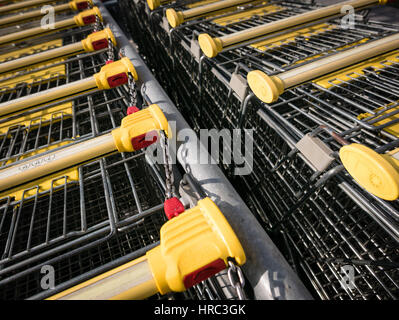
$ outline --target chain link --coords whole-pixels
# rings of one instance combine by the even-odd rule
[[[245,279],[243,274],[241,268],[231,261],[228,261],[229,266],[228,271],[228,277],[231,284],[236,290],[238,297],[241,301],[246,299],[245,294],[243,288],[245,285]]]
[[[137,108],[137,87],[133,76],[129,71],[128,76],[128,87],[130,100],[129,103],[130,106],[136,106]]]
[[[108,60],[114,61],[114,45],[111,39],[109,37],[108,39]]]
[[[161,146],[163,150],[164,165],[165,171],[165,195],[166,199],[169,199],[175,196],[174,178],[173,173],[171,157],[170,158],[168,139],[164,131],[162,131],[161,134]]]
[[[104,26],[100,19],[98,15],[95,15],[95,19],[94,30],[92,31],[97,32],[101,30],[104,29]]]

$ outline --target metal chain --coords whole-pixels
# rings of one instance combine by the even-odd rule
[[[114,46],[112,41],[109,37],[108,39],[108,60],[114,61]]]
[[[129,104],[131,106],[136,106],[137,108],[137,87],[133,76],[129,71],[128,75],[128,79],[129,95],[130,99]]]
[[[100,19],[98,15],[95,15],[95,19],[94,30],[92,31],[97,32],[101,30],[104,29],[104,26]]]
[[[163,150],[164,165],[165,171],[165,195],[166,199],[169,199],[175,196],[174,178],[173,173],[171,157],[170,158],[168,139],[164,131],[162,131],[161,134],[161,146]]]
[[[231,284],[236,290],[238,297],[241,301],[246,299],[245,294],[243,288],[245,285],[245,279],[243,274],[241,268],[231,261],[228,261],[229,266],[228,271],[228,278]]]

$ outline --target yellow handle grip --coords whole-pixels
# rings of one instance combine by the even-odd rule
[[[24,68],[26,69],[30,66],[44,62],[48,62],[52,60],[67,57],[73,55],[79,54],[85,51],[90,52],[100,50],[108,47],[108,39],[110,39],[115,46],[116,44],[115,38],[109,27],[102,30],[91,34],[80,42],[74,43],[64,46],[42,52],[6,62],[0,64],[0,74]]]
[[[329,17],[342,16],[341,10],[342,6],[347,5],[351,6],[355,9],[362,9],[369,6],[379,4],[385,4],[388,0],[350,0],[345,2],[306,12],[305,13],[268,23],[230,34],[220,37],[213,38],[207,34],[200,34],[198,39],[200,47],[206,56],[212,58],[221,52],[225,48],[247,42],[248,41],[255,40],[268,34],[288,29],[292,27]]]
[[[226,9],[247,3],[253,2],[253,0],[222,0],[224,1],[219,1],[205,5],[186,10],[182,11],[177,11],[172,8],[166,9],[166,16],[169,23],[173,28],[181,24],[188,19],[198,18],[198,17],[214,12],[224,9]]]
[[[267,76],[264,72],[257,70],[248,72],[247,80],[250,87],[256,96],[262,101],[267,103],[271,103],[277,100],[279,95],[283,93],[285,89],[290,88],[305,82],[327,74],[334,71],[347,67],[376,56],[399,48],[399,33],[361,45],[332,55],[325,58],[321,59],[273,76]]]
[[[339,152],[340,158],[345,168],[352,177],[367,191],[382,199],[392,201],[399,198],[399,148],[392,151],[386,154],[380,154],[369,148],[360,144],[353,143],[342,147]]]
[[[116,87],[128,83],[128,74],[131,74],[136,81],[138,78],[137,73],[131,61],[126,57],[121,59],[102,67],[100,71],[92,77],[80,80],[33,94],[6,102],[0,103],[0,116],[17,112],[31,108],[41,106],[49,102],[54,102],[61,99],[74,96],[78,94],[96,89],[104,90]]]
[[[197,202],[197,206],[188,210],[177,217],[165,223],[160,230],[160,245],[147,252],[146,256],[139,258],[53,296],[48,300],[99,299],[144,299],[158,292],[164,294],[171,292],[181,292],[226,268],[228,258],[232,258],[240,265],[244,264],[246,259],[244,251],[236,235],[218,207],[210,198],[206,198]]]
[[[121,127],[115,129],[110,133],[106,134],[56,150],[34,158],[28,158],[20,162],[0,170],[0,191],[4,191],[35,180],[69,168],[76,165],[83,163],[116,151],[123,152],[131,152],[147,146],[145,143],[141,143],[136,138],[151,132],[163,130],[169,135],[168,123],[161,109],[156,105],[152,105],[147,108],[132,114],[122,119]]]
[[[83,26],[95,23],[95,17],[98,16],[101,22],[102,20],[103,22],[102,16],[98,7],[94,7],[91,9],[83,11],[74,17],[74,20],[77,26]]]
[[[154,277],[158,290],[162,295],[171,292],[181,292],[222,270],[227,266],[227,259],[232,258],[240,265],[244,264],[246,259],[243,249],[236,235],[219,209],[209,197],[198,201],[197,206],[186,211],[180,215],[164,224],[161,230],[161,245],[149,251],[146,255]]]
[[[112,131],[112,133],[116,147],[119,152],[131,152],[140,148],[144,145],[152,143],[156,141],[157,137],[152,134],[155,130],[156,132],[163,130],[170,139],[171,133],[167,120],[159,106],[154,104],[145,109],[139,111],[128,116],[123,119],[120,127]]]
[[[93,6],[93,4],[92,0],[73,0],[68,3],[68,4],[71,10],[78,11],[85,10],[91,6]]]

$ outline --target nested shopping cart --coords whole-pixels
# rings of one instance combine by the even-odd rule
[[[146,37],[135,37],[143,54],[148,57],[149,61],[157,65],[157,74],[170,94],[184,113],[189,112],[184,106],[193,105],[189,102],[191,96],[198,96],[200,83],[198,75],[202,68],[199,61],[201,53],[197,38],[200,33],[215,30],[215,35],[220,29],[220,33],[225,34],[226,21],[232,20],[237,30],[244,29],[251,26],[281,19],[304,12],[312,8],[310,5],[286,2],[278,2],[264,3],[254,2],[249,5],[229,8],[225,13],[217,11],[217,16],[211,12],[172,29],[169,24],[165,15],[160,9],[151,12],[151,24],[147,26],[132,26],[130,33],[134,34],[133,29],[146,30]],[[140,13],[145,9],[131,2],[129,9],[136,14],[135,19],[129,19],[130,24],[148,20],[140,17]],[[183,5],[179,7],[174,5],[173,10],[179,12],[189,7]],[[205,4],[198,1],[195,8],[201,9]],[[174,80],[164,76],[172,73],[176,76]],[[150,50],[155,44],[159,50]],[[164,9],[172,10],[172,6],[165,6]],[[129,6],[122,1],[121,6]],[[191,123],[195,127],[199,126],[195,123]],[[174,88],[179,88],[178,94]],[[152,31],[149,35],[148,30]]]
[[[162,111],[154,104],[125,118],[126,112],[130,113],[143,106],[143,98],[136,91],[135,82],[137,78],[133,65],[124,58],[114,62],[110,57],[108,32],[103,37],[86,38],[71,44],[78,53],[84,50],[87,39],[105,43],[108,55],[101,51],[102,62],[92,63],[90,69],[87,57],[73,56],[73,51],[47,48],[44,52],[11,60],[2,64],[6,75],[11,70],[21,69],[25,63],[43,61],[42,57],[62,52],[76,61],[82,79],[70,77],[65,82],[37,88],[27,92],[15,92],[21,82],[20,74],[15,78],[14,93],[4,91],[2,127],[4,131],[2,139],[1,202],[2,214],[0,231],[2,251],[0,274],[0,291],[3,299],[43,298],[91,278],[149,252],[154,256],[160,233],[161,227],[166,221],[163,202],[170,177],[175,168],[167,175],[143,151],[131,153],[155,141],[142,136],[147,128],[168,132]],[[232,298],[236,296],[235,290],[228,282],[227,272],[203,283],[182,294],[180,298],[196,298],[203,299]],[[221,261],[211,267],[203,268],[194,274],[191,266],[183,284],[188,288],[226,267]],[[48,291],[41,285],[42,267],[50,264],[56,271],[57,290]],[[219,217],[212,211],[206,222],[216,219],[212,227],[221,226]],[[219,235],[215,233],[211,244],[205,250],[211,250]],[[206,200],[199,208],[209,208]],[[198,213],[188,214],[184,216],[198,217]],[[107,290],[100,288],[98,292],[108,294]],[[245,260],[241,254],[239,260],[242,264]],[[164,294],[169,292],[164,288],[159,291]],[[205,239],[201,238],[199,243],[202,247]],[[175,221],[185,221],[183,216]],[[229,248],[228,257],[234,252]],[[218,230],[223,234],[225,226]],[[172,227],[178,222],[172,222]]]
[[[396,57],[385,54],[373,61],[356,69],[340,70],[345,76],[337,79],[330,75],[330,84],[324,87],[312,82],[287,90],[271,105],[263,104],[249,91],[246,80],[249,70],[262,70],[263,74],[278,75],[340,52],[390,36],[399,30],[397,26],[368,21],[364,10],[378,2],[358,2],[358,14],[353,28],[342,27],[341,20],[334,19],[337,12],[291,25],[289,31],[279,27],[278,12],[264,15],[266,29],[273,25],[276,29],[246,37],[242,29],[257,28],[260,18],[256,16],[246,24],[239,12],[224,16],[196,19],[185,22],[171,31],[170,37],[156,40],[174,58],[171,62],[162,58],[161,50],[148,54],[149,60],[159,66],[164,59],[166,72],[173,72],[179,80],[169,85],[170,95],[178,100],[178,105],[198,128],[254,128],[254,159],[253,174],[231,178],[255,213],[297,271],[320,298],[327,299],[384,299],[397,297],[398,287],[398,214],[397,200],[388,202],[369,192],[353,179],[360,179],[347,173],[352,169],[340,157],[340,150],[363,155],[374,161],[389,162],[391,175],[395,175],[398,141],[395,133],[397,97]],[[353,265],[355,277],[354,286],[342,286],[342,266]],[[299,11],[281,18],[291,21],[307,15],[307,11],[287,3]],[[159,17],[151,28],[165,28],[165,18],[153,12],[152,17]],[[144,53],[148,46],[137,36],[139,47]],[[208,33],[199,44],[194,42],[200,33]],[[139,5],[130,5],[140,12]],[[207,52],[210,59],[200,55]],[[257,8],[245,8],[249,12]],[[312,152],[318,156],[311,159]]]
[[[56,283],[60,285],[57,290],[65,289],[144,254],[155,247],[159,238],[159,231],[164,222],[165,173],[143,152],[128,153],[130,140],[123,129],[115,128],[120,124],[136,134],[142,134],[144,122],[149,129],[161,129],[167,131],[160,109],[154,105],[125,118],[127,108],[132,102],[132,88],[118,88],[75,96],[73,103],[73,113],[68,124],[66,115],[47,123],[40,121],[34,145],[28,138],[18,143],[30,144],[31,149],[8,162],[1,171],[3,212],[1,226],[2,250],[0,290],[4,299],[26,298],[34,296],[44,298],[52,293],[43,290],[40,280],[42,267],[49,264],[57,270]],[[196,287],[181,297],[215,298],[234,297],[225,277],[220,276]],[[131,142],[133,147],[146,145],[141,138]],[[57,139],[55,144],[48,144],[53,138]],[[136,107],[140,106],[135,93]],[[24,120],[23,113],[18,119]],[[51,114],[52,108],[46,111]],[[123,153],[115,153],[116,149]]]
[[[397,156],[399,141],[397,132],[398,80],[398,33],[381,38],[292,69],[299,76],[305,75],[305,69],[311,70],[314,77],[303,82],[297,82],[292,89],[279,88],[276,98],[266,97],[271,91],[259,91],[253,79],[263,73],[254,70],[247,77],[253,92],[262,100],[270,103],[260,106],[255,103],[246,105],[247,111],[243,126],[254,128],[254,172],[250,175],[241,177],[253,208],[264,222],[268,230],[286,242],[286,251],[292,262],[309,280],[322,298],[382,299],[397,298],[399,276],[398,269],[399,212],[397,186],[399,182]],[[355,276],[352,287],[341,286],[339,273],[340,268],[345,265],[353,266]],[[317,66],[324,63],[333,69],[318,74]],[[274,76],[280,79],[292,72],[286,71]],[[384,51],[383,42],[391,46]],[[345,61],[345,55],[350,56],[352,61]],[[285,84],[294,79],[287,76]],[[339,65],[334,67],[334,58]],[[373,44],[376,51],[372,53]]]

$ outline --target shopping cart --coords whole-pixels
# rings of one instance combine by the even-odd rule
[[[398,279],[398,253],[397,249],[399,208],[394,183],[385,174],[383,164],[378,153],[385,154],[388,160],[394,155],[399,143],[396,131],[397,121],[397,72],[398,62],[396,49],[351,67],[333,72],[287,91],[271,104],[248,104],[248,113],[243,125],[254,128],[254,170],[251,175],[240,177],[245,186],[253,210],[257,212],[270,232],[281,233],[291,260],[307,277],[322,298],[383,299],[397,297]],[[355,277],[354,287],[343,289],[339,279],[340,268],[344,265],[354,266]],[[375,158],[369,157],[367,163],[361,162],[368,153]],[[353,148],[360,149],[358,154],[353,153]]]
[[[8,101],[4,106],[8,106],[19,99],[27,106],[34,107],[33,111],[20,114],[13,112],[11,117],[3,118],[3,128],[8,131],[3,137],[3,180],[1,233],[2,253],[0,279],[2,297],[7,299],[26,298],[36,295],[42,298],[51,294],[40,286],[41,268],[49,263],[57,270],[56,283],[61,285],[58,291],[133,259],[151,249],[158,243],[160,227],[164,224],[165,173],[143,152],[113,154],[107,147],[102,151],[108,156],[92,160],[84,158],[73,164],[67,160],[65,169],[57,168],[31,176],[29,172],[33,172],[39,167],[44,168],[50,159],[56,158],[64,152],[68,157],[74,148],[88,150],[86,144],[92,144],[97,149],[98,143],[112,132],[112,137],[118,136],[115,129],[133,101],[137,107],[141,107],[143,99],[133,86],[136,75],[129,77],[129,87],[117,85],[108,79],[114,76],[104,69],[125,60],[121,59],[99,70],[96,83],[106,81],[111,89],[106,91],[96,90],[74,95],[72,99],[53,102],[50,92],[38,90],[36,96],[29,92],[22,98],[7,97]],[[223,272],[216,277],[198,285],[181,295],[182,298],[232,298],[236,296],[235,290],[228,282],[227,272]],[[38,108],[30,101],[37,96],[44,97],[38,104],[47,108]],[[27,174],[26,179],[14,176],[9,170]],[[84,69],[85,62],[82,58],[79,64],[82,75],[89,71]],[[119,151],[134,151],[123,149],[124,144],[117,146]],[[61,91],[62,86],[56,86],[52,91]],[[136,116],[143,121],[142,110]],[[133,146],[143,142],[132,140]],[[72,77],[67,83],[74,84]],[[79,159],[83,153],[77,152]],[[12,188],[9,179],[13,179]]]

